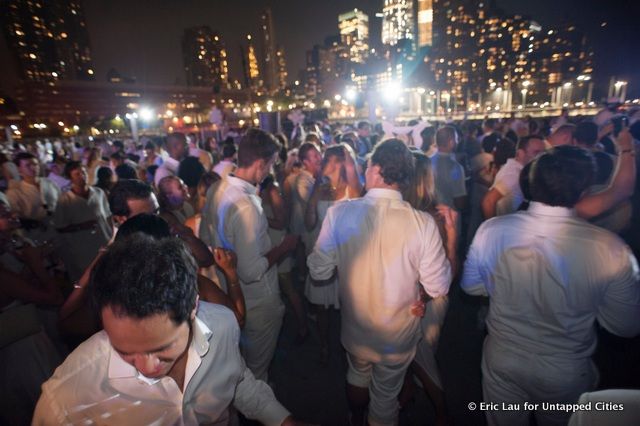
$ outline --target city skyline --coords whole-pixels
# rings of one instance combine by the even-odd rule
[[[382,20],[374,15],[382,11],[384,0],[352,2],[340,2],[330,1],[307,8],[318,15],[313,21],[316,31],[310,31],[305,23],[310,12],[293,2],[248,1],[243,13],[232,10],[229,6],[219,2],[213,6],[219,13],[195,13],[200,17],[198,22],[191,16],[195,10],[208,11],[212,8],[197,1],[184,2],[182,15],[170,16],[172,6],[157,1],[139,2],[129,6],[131,13],[120,13],[122,19],[114,21],[113,8],[121,4],[120,0],[114,0],[112,6],[98,1],[84,3],[85,12],[96,72],[96,80],[105,82],[107,70],[114,68],[125,76],[135,76],[141,84],[186,84],[186,79],[181,58],[180,42],[183,31],[190,26],[207,25],[223,37],[229,53],[229,69],[231,78],[242,81],[242,68],[239,47],[245,40],[246,34],[251,34],[258,40],[260,36],[260,14],[265,7],[272,7],[276,42],[285,48],[289,82],[297,77],[299,70],[305,69],[305,53],[315,44],[321,44],[325,37],[338,34],[337,16],[349,10],[347,6],[352,5],[361,8],[369,17],[369,36],[371,47],[381,46],[381,34]],[[639,60],[629,51],[629,61],[609,61],[602,58],[602,41],[597,36],[604,32],[609,31],[626,40],[633,34],[634,28],[624,26],[624,14],[619,14],[623,24],[612,22],[595,33],[587,28],[585,30],[596,51],[596,74],[608,75],[613,67],[618,67],[623,77],[627,70],[638,70],[640,66],[634,66]],[[540,6],[551,2],[544,0],[533,5],[514,0],[503,0],[498,2],[498,6],[507,12],[524,14],[539,22],[545,27],[552,18],[559,22],[563,17],[547,13],[536,15]],[[589,19],[585,18],[590,6],[586,4],[575,16],[575,21],[582,29]],[[132,18],[139,17],[140,25],[128,31],[129,38],[128,43],[123,40],[123,28]],[[9,92],[17,79],[5,70],[1,88]],[[0,42],[0,59],[8,56],[6,41]],[[608,18],[605,13],[591,18],[593,24]],[[611,49],[606,50],[610,54],[622,48],[618,43],[612,43]],[[567,1],[565,7],[569,9],[576,1]],[[138,28],[145,29],[146,37],[141,37]],[[228,29],[228,21],[235,24],[234,30]],[[112,35],[106,39],[100,35],[106,33]],[[221,19],[220,15],[229,16],[229,20]],[[562,13],[562,8],[557,8],[557,15]],[[175,33],[179,34],[174,39],[168,40]],[[213,16],[210,20],[202,16]],[[98,17],[103,17],[103,23]]]

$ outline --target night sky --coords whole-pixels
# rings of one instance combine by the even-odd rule
[[[207,24],[220,32],[225,42],[230,59],[230,72],[233,78],[241,78],[240,45],[248,32],[258,36],[259,13],[266,6],[271,7],[275,21],[276,41],[284,46],[291,82],[298,77],[298,71],[304,67],[306,50],[323,41],[326,36],[338,33],[337,15],[354,7],[364,10],[370,16],[370,37],[374,48],[380,37],[380,20],[373,15],[381,9],[383,0],[366,0],[354,1],[326,0],[315,2],[304,0],[247,0],[241,1],[205,0],[84,0],[84,7],[91,41],[93,58],[98,80],[104,81],[106,73],[113,66],[126,76],[135,76],[140,83],[157,84],[185,84],[180,42],[185,27]],[[545,28],[568,18],[586,32],[596,52],[596,80],[602,81],[608,75],[614,74],[621,78],[631,79],[630,91],[640,93],[640,25],[633,25],[640,17],[640,2],[616,0],[603,1],[575,0],[497,0],[497,5],[509,13],[518,13],[530,16]],[[0,89],[10,92],[17,79],[12,67],[1,67]],[[0,64],[11,64],[5,40],[0,37]],[[600,22],[607,22],[607,26],[601,27]]]

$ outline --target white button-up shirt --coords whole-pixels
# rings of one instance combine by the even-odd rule
[[[35,411],[33,425],[86,424],[194,425],[203,424],[227,425],[229,421],[228,408],[231,403],[248,418],[255,419],[267,425],[280,425],[289,414],[278,402],[267,384],[256,379],[245,365],[238,348],[240,331],[233,313],[225,307],[201,302],[192,329],[192,339],[189,347],[183,390],[171,378],[151,379],[141,375],[134,367],[124,361],[112,347],[105,330],[96,334],[77,348],[55,372],[53,377],[43,385],[42,394]]]
[[[413,209],[407,202],[403,201],[400,192],[386,189],[370,189],[363,198],[338,202],[329,209],[313,251],[307,260],[311,276],[314,280],[325,280],[331,278],[337,268],[339,292],[341,307],[341,341],[349,352],[359,358],[373,362],[403,362],[414,355],[416,344],[420,337],[420,319],[410,314],[410,307],[419,298],[418,281],[433,298],[448,294],[451,278],[451,269],[445,254],[438,229],[432,217],[425,213]]]
[[[47,178],[38,178],[39,187],[28,183],[23,180],[17,181],[11,181],[6,194],[11,206],[13,212],[17,213],[20,218],[41,221],[47,217],[47,212],[52,213],[56,208],[58,199],[61,192],[57,186]]]
[[[519,179],[520,173],[524,166],[519,162],[512,158],[510,158],[497,173],[493,185],[490,189],[496,189],[503,197],[497,202],[496,211],[497,216],[505,215],[517,211],[524,198],[519,183]]]
[[[169,156],[167,156],[163,161],[162,165],[157,168],[154,177],[154,182],[157,187],[161,179],[167,176],[177,176],[179,166],[180,162],[176,160]]]
[[[276,267],[269,267],[266,255],[273,247],[268,234],[268,224],[256,187],[241,179],[230,175],[211,187],[207,194],[207,201],[203,210],[200,228],[200,238],[210,247],[221,247],[235,251],[238,258],[238,275],[245,299],[247,311],[266,299],[271,301],[279,299],[279,287]]]
[[[584,359],[592,354],[596,345],[595,320],[615,335],[630,337],[640,334],[640,278],[637,262],[627,246],[614,234],[592,225],[577,217],[574,210],[532,202],[527,211],[491,219],[481,225],[470,248],[465,265],[461,287],[469,294],[491,296],[487,327],[493,342],[499,343],[501,348],[511,348],[540,355],[565,359]]]

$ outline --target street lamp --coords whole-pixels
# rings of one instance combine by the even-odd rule
[[[528,91],[526,88],[524,88],[521,90],[522,98],[522,105],[524,109],[526,106],[526,98]]]

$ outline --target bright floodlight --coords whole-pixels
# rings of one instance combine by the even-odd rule
[[[426,91],[426,89],[422,87],[418,87],[417,89],[417,93],[421,95],[423,95]]]
[[[401,92],[401,87],[399,83],[397,82],[390,82],[387,86],[382,89],[382,94],[384,98],[388,101],[393,101],[397,100]]]
[[[346,90],[345,97],[350,101],[354,101],[356,98],[357,94],[355,90],[356,89],[350,88]]]
[[[141,119],[145,121],[149,121],[153,118],[153,114],[154,114],[153,110],[147,107],[144,107],[140,109],[139,114]]]

